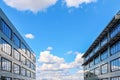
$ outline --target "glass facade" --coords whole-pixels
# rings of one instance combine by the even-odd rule
[[[107,63],[101,66],[101,73],[104,74],[108,72],[108,64]]]
[[[28,59],[27,62],[27,64],[26,65],[30,68],[31,67],[31,63]]]
[[[11,55],[12,49],[10,44],[3,39],[2,40],[2,51],[9,55]]]
[[[120,70],[120,58],[114,60],[112,60],[110,66],[111,64],[111,71],[115,71]]]
[[[101,60],[103,60],[107,58],[108,58],[108,50],[104,51],[101,55]]]
[[[106,44],[108,39],[106,35],[101,41],[101,47],[105,45]]]
[[[95,68],[95,76],[100,75],[100,67],[96,67],[98,68]]]
[[[12,78],[3,76],[2,75],[1,80],[12,80]]]
[[[14,50],[13,57],[18,60],[20,60],[20,54],[15,48]]]
[[[117,41],[116,43],[112,45],[110,51],[111,49],[111,55],[113,55],[119,51],[120,51],[120,41]]]
[[[120,80],[120,77],[114,77],[109,80]]]
[[[112,29],[111,28],[110,37],[112,38],[119,33],[120,33],[120,24],[118,25]]]
[[[12,68],[12,66],[11,61],[8,60],[4,58],[1,58],[1,62],[2,66],[1,64],[1,69],[5,71],[11,72]]]
[[[22,54],[21,56],[21,61],[25,66],[26,64],[26,59]]]
[[[26,52],[26,47],[22,42],[21,47],[21,48],[25,54]]]
[[[95,59],[95,64],[98,64],[100,61],[100,59],[98,55]]]
[[[36,58],[32,51],[19,33],[14,27],[7,17],[6,16],[2,11],[0,8],[0,80],[36,80],[35,77],[36,79],[36,75],[35,72],[36,74],[35,68],[36,70]],[[25,77],[22,77],[23,76]]]
[[[13,37],[13,42],[14,42],[16,46],[20,47],[20,40],[14,32]]]
[[[8,25],[2,20],[2,21],[1,25],[2,23],[1,28],[2,32],[10,39],[11,39],[11,36],[12,32]]]
[[[13,67],[13,72],[16,74],[20,74],[20,66],[16,64],[14,64]]]

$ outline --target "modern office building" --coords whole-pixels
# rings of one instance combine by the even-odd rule
[[[118,12],[113,18],[110,22],[97,38],[93,43],[88,49],[82,57],[84,58],[83,67],[84,65],[84,80],[120,80],[120,12]]]
[[[35,67],[36,63],[36,58],[32,50],[31,49],[19,33],[14,26],[9,20],[0,8],[0,80],[37,80],[35,79],[36,73],[36,65]]]

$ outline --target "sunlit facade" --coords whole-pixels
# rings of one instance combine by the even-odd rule
[[[84,80],[120,80],[120,12],[118,12],[106,27],[93,43],[86,52],[83,56],[84,60],[83,67],[84,65]]]
[[[8,19],[1,9],[0,10],[0,80],[36,80],[36,58],[33,52],[28,45],[24,40],[16,29],[13,25]]]

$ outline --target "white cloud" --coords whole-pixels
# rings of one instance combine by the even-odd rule
[[[35,13],[39,11],[42,11],[46,9],[51,6],[56,4],[57,0],[3,0],[7,5],[13,8],[16,8],[18,10],[24,11],[28,10],[34,12]]]
[[[34,39],[34,35],[30,33],[29,34],[25,34],[25,37],[29,39]]]
[[[48,47],[47,50],[50,51],[54,48],[51,47]]]
[[[65,59],[54,55],[50,53],[52,52],[51,51],[47,49],[49,49],[49,47],[44,51],[40,52],[40,55],[38,60],[39,64],[42,64],[38,66],[37,67],[37,80],[83,80],[83,69],[81,65],[83,60],[82,60],[81,56],[82,58],[82,54],[78,52],[73,52],[76,53],[76,57],[74,61],[69,63],[65,62]],[[71,70],[75,70],[74,69],[78,71],[75,71],[72,75],[70,72]]]
[[[72,7],[79,8],[81,4],[86,3],[87,4],[92,2],[96,2],[96,0],[64,0],[64,2],[65,2],[67,7]]]

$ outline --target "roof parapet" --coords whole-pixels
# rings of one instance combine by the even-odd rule
[[[120,11],[117,11],[119,12],[115,15],[115,19],[120,19]]]

